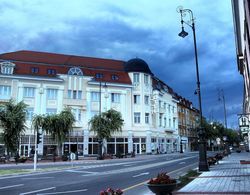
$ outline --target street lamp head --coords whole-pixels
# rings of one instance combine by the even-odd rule
[[[184,27],[182,27],[182,31],[177,35],[183,38],[185,38],[188,34],[184,29]]]

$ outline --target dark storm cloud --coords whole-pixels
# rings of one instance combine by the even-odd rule
[[[160,1],[156,4],[151,1],[107,1],[103,3],[98,3],[94,1],[75,1],[69,4],[65,1],[54,1],[49,4],[39,0],[34,2],[23,0],[10,2],[6,0],[0,7],[0,21],[1,25],[0,52],[6,52],[25,49],[106,58],[120,59],[126,61],[131,58],[138,57],[144,59],[149,65],[154,74],[173,88],[177,93],[190,100],[197,107],[197,98],[194,94],[196,87],[196,77],[194,55],[193,37],[191,28],[185,25],[185,30],[190,34],[184,39],[177,36],[180,31],[180,18],[175,9],[180,3],[193,10],[196,18],[196,30],[199,59],[203,112],[206,117],[215,119],[223,122],[222,102],[218,102],[218,89],[224,90],[228,112],[229,124],[234,127],[237,123],[237,113],[241,113],[242,95],[242,79],[238,72],[235,57],[235,50],[230,1],[213,1],[206,5],[201,0],[185,1]]]

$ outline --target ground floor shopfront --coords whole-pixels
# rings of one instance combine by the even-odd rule
[[[151,136],[151,133],[147,132],[146,136],[137,136],[129,132],[129,136],[119,136],[113,137],[103,142],[103,153],[110,154],[125,154],[134,152],[136,154],[166,153],[178,152],[178,138],[170,137]],[[98,151],[98,139],[89,135],[89,131],[84,131],[80,134],[75,135],[73,134],[65,139],[65,141],[60,148],[58,145],[49,135],[44,135],[42,141],[38,146],[38,154],[43,155],[58,155],[58,153],[76,153],[80,156],[97,155]],[[30,156],[34,153],[35,137],[34,135],[26,135],[21,137],[19,152],[20,156]]]

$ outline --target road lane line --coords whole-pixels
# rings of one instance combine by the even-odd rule
[[[135,178],[140,176],[147,175],[150,173],[148,172],[144,172],[146,173],[141,173],[137,175],[131,176]]]
[[[181,162],[178,164],[186,164],[186,162]]]
[[[2,189],[14,188],[15,187],[23,186],[25,184],[16,184],[18,185],[14,185],[8,186],[0,187],[0,191]]]
[[[66,172],[80,173],[84,173],[93,174],[98,172],[96,172],[82,171],[80,171],[82,170],[66,170]]]
[[[21,193],[18,195],[23,195],[30,194],[34,193],[48,190],[55,189],[55,187],[49,187],[51,188],[46,188],[38,190],[27,192]]]
[[[60,192],[56,192],[46,193],[36,194],[39,195],[47,195],[60,194],[76,193],[77,192],[84,192],[88,190],[89,189],[83,189],[79,190],[68,191]]]
[[[30,178],[20,178],[23,180],[27,180],[40,179],[53,179],[55,177],[32,177]]]
[[[147,181],[144,181],[140,183],[134,185],[126,188],[121,190],[124,192],[137,187],[145,184],[150,180],[145,180]],[[190,166],[192,166],[196,164],[197,164],[197,162],[186,166],[179,169],[173,170],[175,171],[168,172],[168,176],[170,174],[172,174],[181,170]]]

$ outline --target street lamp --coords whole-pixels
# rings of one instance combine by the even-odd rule
[[[227,130],[227,120],[226,105],[225,100],[224,91],[223,89],[219,89],[218,94],[219,98],[218,96],[218,100],[223,102],[224,112],[224,122],[226,130]],[[229,155],[231,153],[229,147],[228,142],[226,141],[228,141],[226,136],[224,136],[223,140],[225,141],[226,145],[226,149]]]
[[[98,160],[102,160],[103,159],[102,156],[102,150],[103,140],[99,138],[98,139]],[[99,115],[100,119],[99,117],[99,122],[101,122],[100,118],[101,120],[101,93],[102,83],[100,80],[99,85]],[[105,88],[107,87],[106,82],[105,82],[104,86]],[[101,128],[101,124],[100,123],[99,128]]]
[[[224,119],[225,127],[227,130],[227,116],[226,109],[225,98],[223,89],[219,89],[218,95],[218,97],[219,95],[218,100],[223,102],[224,110]]]
[[[196,42],[195,25],[194,21],[193,12],[189,9],[183,9],[182,7],[178,7],[177,10],[177,12],[181,14],[181,26],[182,30],[178,35],[183,38],[185,38],[188,34],[184,29],[184,24],[185,24],[192,28],[193,34],[194,45],[195,57],[196,69],[197,85],[197,89],[195,90],[198,96],[199,104],[199,113],[200,121],[198,133],[199,137],[199,171],[209,171],[207,160],[206,143],[205,135],[204,134],[204,130],[202,127],[202,113],[201,94],[200,86],[199,73],[198,61],[197,48]],[[190,17],[190,20],[188,21],[184,21],[184,17],[186,16],[186,13],[188,13]]]

